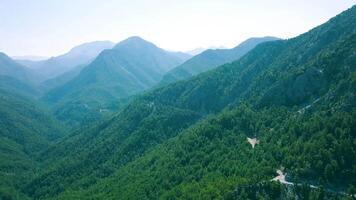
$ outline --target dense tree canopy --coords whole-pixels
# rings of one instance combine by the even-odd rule
[[[0,176],[0,199],[224,199],[311,199],[351,199],[356,190],[356,141],[355,137],[356,131],[356,6],[323,24],[293,39],[267,42],[257,46],[240,59],[188,79],[161,86],[121,102],[117,101],[102,89],[98,90],[94,84],[90,90],[96,92],[83,98],[75,98],[80,92],[67,96],[68,102],[58,103],[55,115],[64,122],[69,117],[80,124],[76,130],[65,136],[60,124],[49,115],[40,105],[8,92],[2,92],[0,98]],[[100,108],[102,102],[120,111],[102,117],[100,113],[79,108],[84,101],[89,106]],[[256,143],[252,148],[247,138],[253,139]],[[280,182],[271,181],[277,176],[278,168],[279,178]],[[83,126],[82,121],[88,121],[87,126]],[[57,97],[49,94],[48,99]]]

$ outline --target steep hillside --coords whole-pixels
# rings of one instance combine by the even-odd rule
[[[86,65],[79,65],[64,73],[53,78],[48,79],[40,83],[39,88],[46,93],[47,92],[53,89],[61,86],[65,84],[75,78],[81,71]]]
[[[184,131],[176,137],[116,171],[114,175],[98,181],[95,185],[87,190],[66,191],[59,199],[64,199],[80,197],[88,197],[96,199],[239,199],[258,199],[263,197],[269,199],[288,199],[287,196],[292,199],[297,195],[304,199],[327,199],[325,192],[335,199],[346,197],[343,193],[351,192],[350,188],[355,184],[354,178],[356,172],[351,168],[355,163],[355,142],[353,141],[356,122],[356,110],[346,111],[351,100],[355,101],[355,96],[342,102],[340,108],[333,103],[328,105],[323,102],[302,114],[291,111],[284,107],[255,110],[245,106],[241,106],[199,123]],[[288,181],[299,185],[296,192],[283,192],[285,186],[269,181],[277,175],[276,170],[282,167],[288,175]],[[253,149],[247,141],[247,137],[257,137],[260,143]],[[330,113],[329,106],[334,106],[334,112]],[[309,188],[309,184],[320,189]],[[259,186],[267,188],[262,191]],[[337,128],[332,124],[338,124]],[[321,198],[316,196],[325,195]]]
[[[60,75],[71,70],[79,65],[86,65],[90,63],[102,51],[106,49],[111,49],[115,44],[109,41],[94,41],[96,42],[85,43],[76,47],[72,48],[69,52],[59,56],[50,58],[46,60],[38,61],[18,60],[18,62],[32,69],[42,76],[44,78],[41,80],[46,80]]]
[[[252,192],[248,190],[257,184],[265,184],[271,188],[266,191],[255,191],[260,197],[275,199],[281,195],[281,185],[269,185],[271,179],[276,175],[275,170],[283,166],[294,182],[305,186],[303,193],[310,189],[309,184],[326,187],[329,191],[346,192],[346,188],[354,186],[356,173],[354,167],[356,158],[355,141],[355,100],[356,77],[355,73],[356,23],[356,7],[353,7],[322,25],[293,39],[270,42],[259,45],[237,61],[224,65],[185,81],[174,83],[147,93],[137,98],[111,119],[98,125],[76,133],[42,155],[47,170],[39,174],[25,189],[27,194],[34,198],[80,199],[198,199],[247,198]],[[247,142],[247,137],[256,137],[261,141],[253,150]],[[302,198],[314,198],[313,194],[305,194]],[[322,196],[322,188],[316,194]]]
[[[38,76],[31,70],[26,68],[25,66],[21,65],[13,60],[5,54],[0,52],[0,75],[11,77],[19,80],[25,83],[32,84],[36,83],[37,81]]]
[[[29,84],[27,84],[15,78],[8,76],[0,75],[0,89],[2,90],[11,92],[25,96],[34,98],[40,96],[41,93],[40,92],[36,87]]]
[[[38,97],[41,93],[36,87],[39,77],[34,71],[27,68],[17,63],[5,54],[0,53],[0,89],[11,92],[16,93],[30,97]]]
[[[240,58],[244,55],[249,51],[259,44],[264,42],[278,40],[278,38],[272,37],[264,37],[260,38],[251,38],[243,42],[237,46],[231,49],[216,49],[214,50],[210,49],[203,52],[186,61],[182,65],[178,66],[170,71],[165,75],[160,83],[162,85],[168,84],[180,80],[187,79],[193,76],[198,74],[212,69],[223,64],[231,62]]]
[[[104,112],[116,110],[118,106],[115,102],[119,99],[128,97],[151,87],[159,81],[165,72],[186,60],[185,54],[168,52],[138,37],[131,37],[119,43],[112,49],[103,51],[91,64],[83,68],[79,75],[64,85],[49,91],[42,99],[46,102],[55,106],[54,111],[57,118],[66,122],[72,126],[78,126],[83,122],[88,123],[98,118]]]
[[[39,152],[45,150],[54,141],[64,135],[64,132],[58,122],[52,118],[49,114],[30,100],[21,96],[0,90],[0,174],[0,199],[5,199],[20,198],[24,198],[19,191],[20,186],[26,183],[30,178],[34,172],[36,165],[35,155]]]

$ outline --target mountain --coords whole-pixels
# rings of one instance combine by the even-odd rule
[[[159,48],[153,44],[138,37],[131,37],[119,43],[113,48],[109,50],[105,50],[91,63],[82,69],[79,75],[67,83],[48,92],[42,99],[44,101],[49,104],[55,105],[54,112],[58,118],[76,126],[85,120],[87,123],[97,119],[101,115],[109,111],[116,110],[118,106],[117,99],[126,98],[151,87],[157,83],[167,71],[184,62],[187,57],[184,53],[169,52]]]
[[[161,81],[161,85],[168,84],[180,80],[186,79],[198,74],[212,69],[218,66],[238,59],[244,55],[249,51],[259,44],[264,42],[278,40],[278,38],[272,37],[263,37],[261,38],[251,38],[243,42],[239,45],[231,49],[209,49],[199,54],[188,60],[181,65],[173,69],[166,74]]]
[[[79,65],[64,73],[53,78],[48,79],[44,81],[39,84],[39,88],[46,93],[47,92],[53,89],[61,86],[73,79],[77,76],[86,65]]]
[[[197,48],[184,52],[193,56],[194,56],[199,54],[208,49],[206,48],[198,47],[200,48]]]
[[[18,62],[34,70],[39,74],[41,74],[44,78],[44,80],[50,79],[62,74],[70,70],[79,65],[84,65],[88,64],[102,51],[106,49],[111,49],[114,45],[114,43],[107,41],[96,41],[82,44],[71,49],[69,52],[59,56],[50,58],[46,60],[39,61],[25,60],[18,60]]]
[[[39,76],[33,71],[17,63],[5,54],[0,52],[0,89],[7,91],[9,91],[30,97],[37,97],[41,95],[40,91],[35,87],[38,83]]]
[[[354,168],[356,157],[355,131],[356,123],[356,74],[355,70],[356,44],[356,5],[325,23],[293,39],[268,42],[259,45],[238,60],[218,67],[184,81],[177,82],[151,91],[139,96],[109,120],[74,133],[40,155],[44,164],[43,169],[23,190],[33,199],[241,199],[336,199],[349,198],[354,192],[356,172]],[[277,168],[280,175],[287,171],[289,184],[270,181],[277,176]],[[255,137],[260,141],[253,149],[246,139]]]
[[[222,46],[212,46],[208,48],[204,48],[200,47],[184,52],[192,56],[195,56],[209,49],[215,50],[216,49],[227,49],[226,47]]]
[[[40,56],[30,55],[26,55],[24,56],[12,56],[12,59],[17,60],[22,60],[35,61],[39,61],[49,59],[49,57]]]
[[[31,100],[16,94],[4,91],[0,89],[0,173],[0,199],[11,199],[15,198],[20,199],[25,199],[25,195],[18,192],[20,187],[24,185],[29,178],[29,177],[33,175],[37,164],[35,157],[38,152],[47,148],[56,140],[64,135],[64,131],[55,119],[46,112],[43,108],[39,106]]]
[[[18,79],[19,80],[28,83],[32,83],[36,82],[36,79],[37,77],[33,71],[18,63],[11,59],[10,57],[5,54],[0,52],[0,75],[7,76]]]
[[[11,92],[25,96],[33,98],[36,98],[41,95],[41,93],[36,87],[29,84],[23,82],[15,78],[8,76],[0,75],[0,89],[6,91]]]

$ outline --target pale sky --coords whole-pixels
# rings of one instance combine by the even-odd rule
[[[185,51],[200,47],[219,46],[232,47],[249,37],[266,36],[274,36],[282,38],[291,38],[307,31],[356,4],[356,0],[218,0],[0,0],[0,51],[12,56],[34,55],[39,56],[55,56],[66,52],[74,46],[87,42],[99,40],[110,40],[114,42],[118,42],[130,36],[136,35],[154,43],[158,46],[170,50]]]

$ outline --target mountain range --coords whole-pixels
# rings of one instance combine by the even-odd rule
[[[354,166],[355,100],[355,69],[354,65],[356,37],[356,7],[353,7],[322,25],[293,39],[268,42],[259,45],[240,59],[194,77],[188,80],[167,85],[139,96],[109,120],[75,133],[39,156],[46,164],[44,168],[26,187],[26,194],[36,199],[50,197],[58,199],[250,199],[260,198],[275,199],[279,198],[286,199],[300,195],[304,198],[316,199],[321,197],[330,198],[338,198],[353,188],[355,173]],[[292,176],[290,181],[297,183],[288,193],[283,189],[287,186],[270,181],[280,167]],[[246,140],[256,136],[260,142],[255,148],[251,147]]]
[[[44,102],[55,105],[55,114],[59,119],[68,120],[70,124],[79,124],[83,121],[89,122],[98,118],[94,116],[90,121],[87,116],[92,116],[100,115],[100,110],[104,111],[116,110],[118,99],[124,99],[147,89],[155,85],[162,77],[164,73],[183,62],[191,56],[178,52],[168,52],[141,38],[137,37],[131,37],[114,46],[112,49],[105,50],[99,54],[95,60],[83,68],[77,76],[65,84],[50,91],[41,98]],[[83,116],[83,112],[89,113]]]
[[[320,25],[296,37],[286,40],[270,37],[249,39],[233,49],[205,51],[193,57],[184,53],[166,51],[137,36],[131,37],[101,52],[88,63],[73,68],[47,81],[48,88],[43,90],[44,81],[32,83],[33,70],[16,63],[4,54],[0,56],[0,122],[0,199],[208,199],[354,199],[356,192],[355,171],[356,151],[356,5]],[[31,98],[32,88],[43,91]]]
[[[199,47],[188,51],[186,51],[184,52],[193,56],[200,54],[206,50],[211,49],[227,49],[226,47],[222,46],[212,46],[208,48]]]
[[[26,55],[24,56],[11,56],[12,59],[17,60],[34,61],[39,61],[48,59],[49,57],[42,56]]]
[[[226,63],[231,62],[240,58],[259,44],[264,42],[277,40],[280,38],[272,37],[264,37],[260,38],[250,38],[243,42],[237,46],[231,49],[208,49],[188,60],[179,66],[166,73],[161,82],[162,85],[171,83],[180,80],[187,79],[193,76],[198,74],[212,69],[216,67]]]
[[[39,96],[40,92],[36,87],[41,76],[34,71],[16,62],[4,53],[0,53],[0,89],[7,91],[14,92],[25,96],[32,97]]]
[[[10,57],[3,53],[0,53],[0,75],[12,77],[24,82],[28,83],[32,83],[36,82],[36,76],[35,72],[16,62],[10,58]]]
[[[96,41],[82,44],[78,46],[74,47],[68,52],[62,55],[44,60],[37,61],[29,60],[15,60],[19,63],[28,67],[29,68],[34,70],[43,77],[43,81],[44,80],[50,79],[69,71],[78,66],[82,65],[86,65],[90,63],[100,52],[106,49],[111,49],[115,44],[109,41]]]

